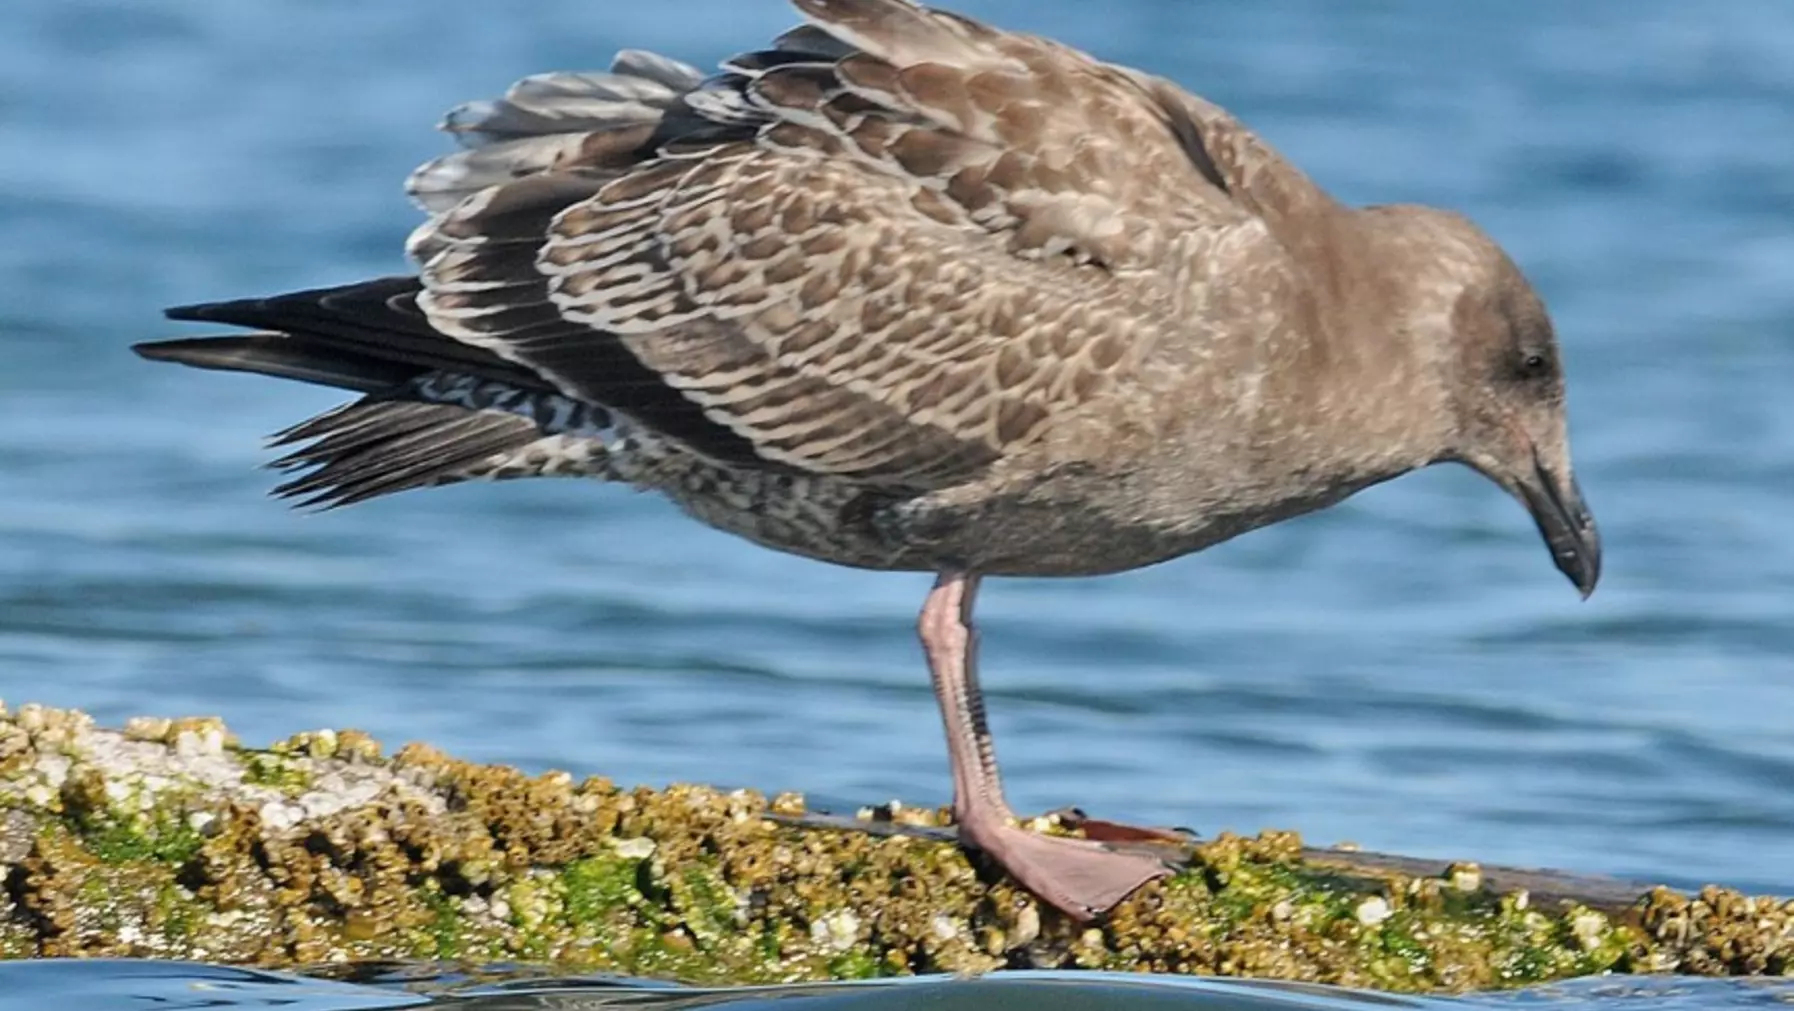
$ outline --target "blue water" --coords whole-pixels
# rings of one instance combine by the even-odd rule
[[[1577,603],[1517,506],[1469,472],[1440,469],[1373,490],[1336,509],[1156,569],[1095,581],[993,583],[983,603],[992,716],[1016,805],[1218,829],[1298,828],[1313,841],[1794,894],[1794,7],[1785,0],[1513,0],[1504,4],[967,0],[965,9],[1164,73],[1229,106],[1346,199],[1447,204],[1481,220],[1532,274],[1556,313],[1568,360],[1578,468],[1607,540],[1607,580],[1590,603]],[[416,218],[398,191],[412,165],[448,148],[429,128],[444,109],[537,70],[601,66],[619,46],[649,46],[704,64],[786,26],[791,15],[775,0],[476,2],[469,0],[8,0],[0,34],[0,699],[82,707],[113,723],[134,714],[221,714],[250,743],[317,726],[359,726],[394,744],[422,738],[465,757],[653,783],[688,780],[805,791],[829,803],[944,802],[948,789],[936,715],[910,627],[926,578],[853,572],[774,555],[696,527],[659,501],[596,485],[538,482],[420,492],[329,515],[301,516],[268,499],[261,436],[337,401],[331,391],[148,365],[125,351],[130,341],[180,332],[156,316],[164,304],[346,281],[404,269],[400,243]]]
[[[751,1011],[1040,1011],[1361,1011],[1378,1007],[1427,1011],[1624,1009],[1628,1011],[1714,1011],[1721,1008],[1785,1007],[1794,1000],[1794,981],[1682,980],[1630,978],[1593,979],[1500,996],[1443,1000],[1387,996],[1303,984],[1096,973],[1005,973],[973,979],[933,977],[900,981],[708,990],[687,989],[643,981],[599,978],[555,979],[520,971],[487,976],[439,975],[425,967],[358,967],[331,970],[321,977],[174,962],[98,960],[81,962],[0,963],[0,1011],[39,1011],[49,1002],[86,1011],[135,1011],[147,1006],[168,1010],[282,1007],[291,1011],[381,1011],[432,1007],[465,1011],[564,1011],[626,1007],[648,1011],[706,1007]]]

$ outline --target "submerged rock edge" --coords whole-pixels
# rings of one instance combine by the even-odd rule
[[[802,798],[690,786],[620,789],[608,780],[474,765],[414,743],[389,756],[365,733],[319,730],[262,749],[243,748],[215,718],[141,718],[109,730],[79,711],[0,704],[0,957],[91,956],[167,957],[280,967],[351,961],[427,959],[473,965],[506,961],[729,985],[1027,967],[1082,968],[1267,977],[1406,991],[1454,991],[1520,985],[1608,971],[1794,975],[1794,903],[1709,887],[1693,897],[1658,887],[1625,904],[1514,890],[1468,862],[1423,875],[1316,854],[1287,832],[1198,844],[1183,872],[1134,896],[1105,923],[1082,929],[1003,880],[981,874],[953,844],[914,836],[793,826]],[[924,827],[939,823],[939,811],[898,809],[881,815]]]

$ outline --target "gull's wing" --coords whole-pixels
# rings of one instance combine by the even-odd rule
[[[420,169],[411,191],[434,214],[410,242],[425,288],[416,301],[437,330],[539,375],[563,393],[654,423],[655,414],[695,408],[701,420],[676,436],[696,452],[732,462],[838,476],[892,488],[928,488],[964,480],[1120,382],[1159,344],[1204,328],[1202,284],[1283,268],[1283,252],[1250,192],[1267,191],[1258,173],[1307,182],[1238,137],[1251,138],[1225,115],[1163,83],[1042,39],[1004,32],[902,0],[794,0],[810,22],[700,83],[692,68],[640,53],[625,54],[611,75],[553,75],[524,82],[502,101],[458,109],[448,124],[471,148]]]

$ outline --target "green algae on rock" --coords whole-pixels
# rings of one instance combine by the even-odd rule
[[[508,960],[712,983],[751,983],[1026,967],[1071,967],[1276,977],[1403,990],[1457,990],[1515,985],[1605,971],[1780,974],[1794,972],[1794,904],[1711,889],[1691,897],[1660,889],[1619,905],[1498,890],[1496,874],[1462,863],[1430,875],[1352,866],[1348,855],[1318,856],[1287,832],[1195,845],[1181,874],[1141,891],[1104,923],[1084,929],[1005,882],[987,880],[937,831],[939,812],[891,806],[878,815],[916,832],[835,831],[787,823],[803,814],[802,798],[686,786],[624,790],[607,780],[462,763],[419,744],[385,757],[377,743],[354,731],[304,733],[266,749],[245,749],[214,719],[140,719],[115,732],[74,711],[0,708],[0,957],[130,955],[272,965],[417,958],[471,964]]]

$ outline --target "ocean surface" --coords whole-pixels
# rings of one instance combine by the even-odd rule
[[[1568,365],[1575,461],[1606,540],[1607,575],[1586,604],[1556,572],[1520,506],[1468,470],[1442,467],[1365,492],[1342,506],[1146,571],[1095,580],[992,582],[980,601],[992,718],[1013,801],[1025,811],[1075,804],[1102,816],[1218,830],[1299,829],[1313,842],[1794,894],[1794,5],[1782,0],[1516,0],[1501,4],[1311,0],[964,0],[963,10],[1164,74],[1229,107],[1343,199],[1449,205],[1480,221],[1530,273],[1555,313]],[[0,700],[80,707],[111,723],[136,714],[220,714],[250,744],[321,726],[362,728],[393,745],[423,739],[467,758],[655,784],[681,780],[808,792],[819,805],[948,799],[941,733],[912,627],[928,578],[841,570],[768,552],[699,527],[659,500],[591,483],[530,482],[424,491],[324,515],[300,515],[269,499],[261,437],[340,400],[333,391],[140,362],[128,343],[185,332],[158,317],[163,305],[335,283],[405,270],[401,241],[418,218],[399,190],[407,171],[451,146],[430,128],[447,108],[540,70],[601,68],[619,47],[650,47],[706,66],[789,25],[793,15],[776,0],[533,0],[528,5],[462,0],[9,0],[0,33]]]
[[[419,966],[334,967],[306,975],[186,963],[127,960],[0,962],[0,1011],[40,1011],[48,1002],[85,1011],[189,1010],[280,1007],[292,1011],[391,1011],[432,1008],[460,1011],[599,1011],[608,1007],[660,1011],[711,1007],[732,1011],[1157,1011],[1367,1011],[1372,1008],[1417,1011],[1587,1011],[1722,1011],[1726,1009],[1785,1008],[1794,1001],[1794,980],[1698,980],[1627,977],[1582,980],[1506,994],[1450,999],[1402,997],[1304,984],[1086,972],[1007,972],[976,978],[928,977],[902,980],[705,990],[640,980],[595,977],[556,979],[522,970],[471,975],[441,973]]]

